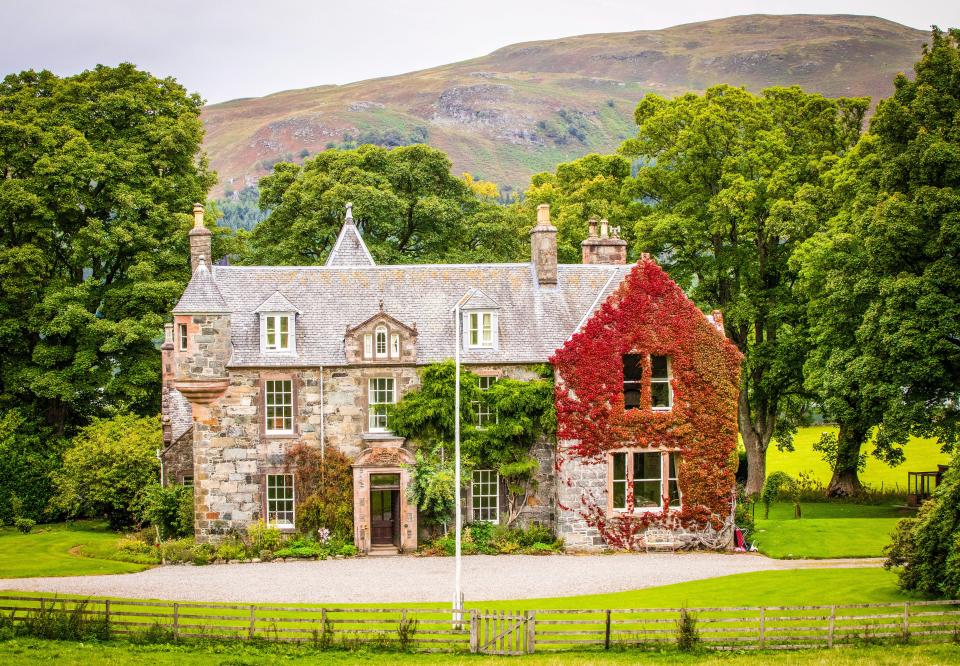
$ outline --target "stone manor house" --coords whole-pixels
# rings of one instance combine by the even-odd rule
[[[335,447],[353,459],[355,544],[362,552],[385,549],[414,550],[418,542],[417,511],[406,492],[414,457],[409,443],[391,433],[388,406],[418,384],[418,368],[453,357],[459,344],[463,363],[478,376],[484,390],[502,377],[527,379],[583,327],[636,269],[654,261],[645,256],[636,266],[626,265],[626,243],[605,223],[591,220],[589,237],[582,242],[582,264],[557,265],[557,234],[547,205],[540,205],[531,237],[531,261],[511,264],[376,265],[348,208],[342,228],[324,267],[258,267],[211,265],[211,233],[203,224],[203,207],[197,204],[190,239],[192,278],[173,312],[162,349],[164,450],[162,454],[165,482],[194,485],[196,538],[211,541],[227,531],[262,519],[292,531],[297,515],[298,490],[285,464],[285,452],[296,441],[323,448]],[[530,498],[519,520],[552,525],[572,548],[603,548],[603,536],[576,503],[588,492],[601,497],[607,514],[680,511],[685,490],[677,446],[624,447],[601,458],[557,464],[558,441],[543,441],[533,452],[541,462],[536,494]],[[622,361],[604,369],[605,380],[622,387],[623,409],[670,412],[681,389],[671,371],[678,359],[652,349],[625,349]],[[502,521],[506,488],[493,470],[474,470],[465,488],[465,520]],[[710,330],[709,345],[728,346],[718,316],[696,313],[697,325]],[[455,341],[455,304],[461,302],[462,338]],[[477,411],[478,425],[497,416],[481,406]],[[723,408],[735,419],[736,401]]]

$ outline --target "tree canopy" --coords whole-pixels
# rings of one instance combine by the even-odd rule
[[[0,408],[20,406],[29,417],[44,416],[59,434],[97,415],[128,411],[153,414],[159,411],[160,360],[155,345],[164,321],[190,275],[186,237],[192,203],[203,200],[214,178],[200,152],[202,100],[170,79],[159,79],[127,63],[114,67],[101,66],[63,79],[47,71],[27,71],[7,76],[0,85],[0,340],[5,351],[0,361]]]
[[[960,31],[933,31],[932,41],[915,68],[915,81],[899,75],[892,98],[882,101],[859,145],[824,176],[821,186],[804,193],[803,206],[827,221],[824,229],[805,242],[795,260],[801,276],[800,287],[808,302],[812,349],[806,369],[808,387],[820,397],[827,416],[841,425],[831,490],[842,494],[859,489],[857,470],[862,446],[876,427],[875,455],[892,463],[903,460],[902,448],[911,434],[937,437],[947,450],[956,444],[960,422],[956,398],[960,389],[960,267]]]
[[[805,354],[804,309],[791,289],[795,276],[787,262],[798,244],[817,229],[792,209],[795,195],[805,184],[815,182],[837,154],[843,154],[855,144],[868,103],[867,99],[830,99],[795,88],[770,88],[758,96],[738,88],[723,85],[710,88],[703,95],[687,94],[671,100],[650,94],[636,108],[637,137],[624,143],[619,152],[643,161],[629,189],[633,197],[648,204],[635,229],[637,247],[658,253],[671,276],[684,286],[702,309],[722,309],[727,333],[745,356],[739,412],[740,429],[748,456],[748,492],[759,492],[765,476],[765,453],[775,432],[781,442],[788,442],[803,400],[802,366]]]
[[[252,232],[246,262],[259,264],[312,265],[324,263],[342,225],[345,203],[353,202],[353,213],[367,245],[378,264],[442,262],[446,263],[513,261],[528,255],[525,225],[508,209],[497,205],[475,190],[475,181],[466,182],[451,175],[451,163],[443,152],[421,144],[390,149],[364,144],[353,150],[328,149],[300,165],[285,162],[275,166],[273,173],[260,181],[260,206],[270,214]]]

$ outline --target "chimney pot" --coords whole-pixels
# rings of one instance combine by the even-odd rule
[[[530,231],[531,241],[531,262],[534,268],[538,284],[542,286],[555,286],[557,282],[557,229],[550,223],[550,204],[540,204],[537,208],[537,225]]]
[[[550,214],[550,204],[544,203],[537,206],[537,225],[551,225]]]
[[[581,243],[582,253],[582,260],[584,264],[598,264],[621,265],[626,263],[626,241],[617,237],[617,231],[613,229],[613,234],[611,238],[611,228],[607,219],[599,220],[600,231],[598,237],[597,230],[597,220],[592,217],[589,221],[589,228],[588,237]]]
[[[590,218],[588,221],[589,228],[588,231],[588,238],[598,238],[598,233],[597,229],[598,227],[598,220],[595,218]]]
[[[607,219],[602,219],[600,222],[600,238],[605,239],[609,238],[609,223]]]

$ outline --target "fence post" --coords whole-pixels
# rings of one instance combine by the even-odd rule
[[[529,611],[527,614],[528,618],[527,625],[527,653],[532,655],[535,651],[535,638],[536,634],[535,629],[535,611]]]
[[[179,603],[175,602],[173,604],[173,630],[174,638],[177,639],[179,638]]]
[[[470,609],[470,653],[477,653],[479,648],[478,638],[479,622],[476,609]]]
[[[607,609],[605,612],[605,629],[604,650],[610,650],[611,628],[611,610]]]
[[[831,612],[829,621],[828,638],[828,647],[832,648],[834,646],[835,634],[836,606],[832,604],[831,608]]]
[[[765,607],[760,607],[759,612],[759,646],[762,650],[765,646]]]
[[[248,634],[248,639],[253,639],[255,634],[256,619],[255,616],[255,606],[251,604],[250,609],[249,627]]]
[[[109,631],[110,619],[111,608],[111,604],[110,599],[106,599],[104,603],[105,603],[105,607],[104,614],[105,622],[107,626],[107,630]]]
[[[905,602],[903,610],[903,619],[902,626],[903,640],[906,641],[909,639],[909,631],[910,621],[909,617],[910,611],[910,602]]]

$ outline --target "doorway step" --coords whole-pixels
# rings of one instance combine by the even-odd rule
[[[372,545],[367,555],[373,557],[392,556],[398,556],[398,548],[392,545]]]

